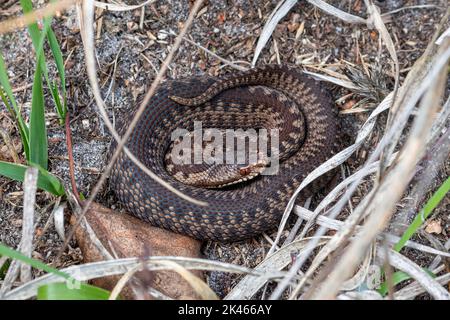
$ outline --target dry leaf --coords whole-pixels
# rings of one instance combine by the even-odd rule
[[[441,234],[442,231],[441,220],[439,219],[435,220],[431,220],[427,225],[425,228],[425,231],[430,234],[434,233],[437,234]]]
[[[225,12],[222,12],[218,14],[217,19],[217,20],[219,24],[223,24],[224,23],[226,19],[226,15]]]

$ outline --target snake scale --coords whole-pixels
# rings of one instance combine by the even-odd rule
[[[227,75],[219,78],[206,76],[167,81],[161,85],[140,118],[127,143],[129,150],[154,173],[188,196],[207,202],[208,206],[199,206],[177,196],[149,177],[122,152],[111,171],[110,185],[125,208],[135,216],[157,226],[202,240],[233,241],[244,239],[277,227],[288,201],[303,179],[315,168],[337,152],[339,145],[339,130],[337,110],[327,90],[296,67],[288,65],[267,65],[263,67]],[[175,176],[190,180],[191,172],[174,172],[183,169],[167,163],[167,154],[173,144],[171,133],[178,128],[193,130],[193,121],[202,121],[203,128],[250,128],[275,127],[280,130],[280,161],[278,174],[272,175],[259,175],[252,179],[223,188],[206,188],[196,185],[190,185]],[[315,190],[327,183],[326,179],[318,179],[311,188]],[[119,133],[123,134],[130,119],[124,121]],[[239,172],[244,176],[250,173],[241,168]],[[114,150],[116,145],[113,141],[110,151]],[[195,170],[187,165],[186,170]]]

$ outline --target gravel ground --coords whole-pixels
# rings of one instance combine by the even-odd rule
[[[177,32],[188,16],[190,1],[158,1],[146,7],[142,29],[140,28],[141,10],[120,13],[103,11],[97,11],[97,26],[101,25],[96,43],[99,79],[111,119],[115,122],[136,107],[136,102],[149,87],[174,41],[171,31]],[[381,47],[378,34],[364,26],[347,24],[300,0],[285,18],[280,22],[258,61],[258,65],[277,62],[302,64],[309,70],[325,65],[336,65],[335,71],[342,74],[344,61],[361,66],[361,61],[374,65],[379,64],[386,73],[380,75],[380,81],[392,90],[392,79],[387,51]],[[105,164],[110,137],[99,116],[87,78],[80,34],[76,23],[75,10],[69,10],[53,20],[53,27],[61,45],[66,65],[68,98],[71,117],[77,185],[82,193],[89,194]],[[195,20],[188,34],[189,38],[224,58],[247,67],[252,59],[255,46],[266,19],[275,7],[278,1],[215,1],[209,0]],[[402,10],[392,15],[388,28],[394,40],[399,58],[402,80],[417,58],[421,55],[444,12],[439,6],[445,6],[445,1],[431,1],[439,7],[434,8]],[[24,30],[0,36],[0,44],[18,100],[25,113],[29,112],[32,79],[34,64],[31,41]],[[22,193],[21,185],[0,177],[0,242],[16,248],[20,242]],[[206,243],[203,250],[205,257],[252,267],[261,262],[270,245],[267,236],[273,239],[273,233],[243,242],[230,244]],[[218,75],[233,71],[215,58],[188,42],[184,42],[167,72],[166,78],[205,74]],[[49,96],[47,95],[50,171],[69,183],[67,155],[63,129],[59,125]],[[369,140],[341,169],[348,175],[363,163],[371,149],[380,139],[386,119],[382,116]],[[33,255],[52,264],[62,242],[52,226],[42,237]],[[209,285],[222,298],[240,277],[212,271],[208,277]],[[359,127],[367,117],[367,111],[341,115],[348,141],[352,141]],[[54,198],[42,192],[37,198],[38,234],[49,218]],[[433,219],[440,219],[442,233],[434,236],[441,240],[448,238],[450,202],[447,198],[435,212]],[[327,1],[332,5],[350,13],[366,17],[364,1]],[[56,263],[56,267],[80,263],[83,259],[74,241],[62,259]],[[377,1],[382,13],[408,6],[431,3],[426,1]],[[107,185],[97,197],[99,203],[119,211],[123,210]],[[0,120],[20,149],[18,134],[4,108],[0,108]],[[0,5],[0,20],[16,14],[17,5],[13,0]],[[447,162],[436,178],[436,187],[450,174],[450,162]],[[421,266],[431,258],[412,252],[407,256]],[[336,100],[350,93],[335,86],[328,86]],[[351,200],[355,205],[370,185],[365,182]],[[339,107],[345,111],[353,101],[347,99]],[[312,201],[311,206],[315,205],[324,195],[319,193]],[[0,140],[0,157],[7,158]],[[429,239],[418,235],[418,240],[428,244]],[[129,5],[141,1],[127,1]]]

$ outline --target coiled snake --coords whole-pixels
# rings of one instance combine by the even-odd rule
[[[220,241],[235,241],[250,237],[277,226],[289,199],[302,180],[316,167],[335,154],[339,145],[339,136],[337,111],[329,94],[320,84],[304,75],[297,67],[269,65],[217,78],[209,77],[193,77],[176,81],[168,81],[160,87],[141,117],[127,143],[129,150],[152,171],[177,189],[193,198],[207,202],[209,206],[198,206],[175,195],[149,177],[122,153],[113,168],[110,180],[111,187],[128,211],[151,224],[199,239],[208,239]],[[280,160],[278,173],[271,175],[252,174],[261,166],[250,163],[244,165],[220,166],[207,172],[199,183],[188,184],[189,180],[197,177],[205,167],[186,166],[173,164],[167,155],[174,146],[171,134],[176,128],[184,128],[188,131],[193,131],[195,121],[201,121],[203,128],[234,129],[248,129],[275,128],[279,130]],[[232,182],[220,180],[221,172],[229,170],[242,178]],[[212,186],[202,186],[209,178],[219,180]],[[324,181],[317,181],[314,187],[323,186]],[[221,185],[231,185],[224,188],[213,188]],[[126,128],[126,120],[120,132]],[[250,175],[252,180],[245,181]],[[116,148],[113,142],[111,150]]]

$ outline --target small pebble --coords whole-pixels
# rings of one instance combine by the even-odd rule
[[[90,125],[89,119],[83,119],[82,121],[82,125],[84,129],[89,129]]]
[[[164,40],[168,37],[167,33],[160,31],[157,36],[158,39],[160,40]]]

